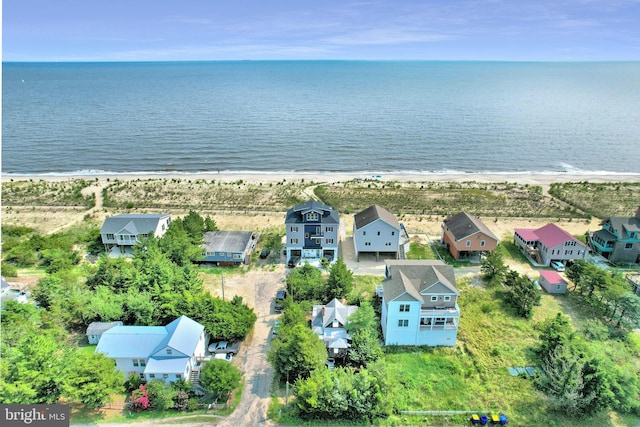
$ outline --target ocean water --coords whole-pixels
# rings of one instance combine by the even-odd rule
[[[386,61],[224,61],[210,62],[104,63],[4,63],[2,70],[2,174],[61,174],[125,172],[213,172],[218,171],[383,172],[628,173],[640,173],[640,62],[538,63],[506,62]]]

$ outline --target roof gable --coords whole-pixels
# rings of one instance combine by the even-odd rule
[[[454,237],[456,241],[461,240],[479,232],[496,241],[499,239],[488,229],[484,223],[474,216],[473,216],[463,211],[444,221],[445,224]]]
[[[170,214],[120,214],[106,218],[100,231],[101,234],[117,234],[124,230],[131,234],[145,234],[155,232],[161,220],[170,219]]]
[[[377,205],[373,205],[354,215],[354,223],[357,230],[377,220],[381,220],[388,224],[394,228],[399,229],[400,227],[398,220],[395,216],[385,209]]]
[[[534,231],[537,236],[538,236],[538,240],[543,243],[546,247],[551,248],[559,245],[565,242],[570,241],[577,241],[573,236],[552,222]]]
[[[441,261],[426,260],[422,261],[402,260],[386,260],[387,268],[391,271],[391,275],[383,283],[383,294],[386,302],[402,300],[407,300],[406,296],[410,296],[413,300],[424,302],[423,294],[432,292],[424,292],[437,283],[443,293],[448,293],[459,295],[459,293],[455,286],[455,274],[452,266],[445,264]]]

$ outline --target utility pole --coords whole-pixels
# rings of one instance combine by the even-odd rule
[[[224,289],[224,272],[222,272],[221,275],[222,294],[222,298],[223,302],[225,300]]]

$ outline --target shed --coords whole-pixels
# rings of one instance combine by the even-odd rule
[[[539,284],[549,293],[554,294],[562,294],[566,293],[567,289],[567,283],[556,271],[552,270],[544,270],[540,272]]]
[[[110,329],[114,327],[123,325],[123,321],[114,321],[112,322],[92,322],[88,327],[86,333],[88,340],[89,344],[98,344],[99,341],[103,333]]]

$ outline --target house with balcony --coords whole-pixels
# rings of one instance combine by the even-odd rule
[[[314,200],[311,200],[305,203],[297,205],[288,210],[285,218],[286,236],[285,248],[287,261],[296,256],[302,262],[317,262],[323,257],[333,263],[338,257],[339,229],[339,215],[337,211],[326,205]]]
[[[131,253],[133,247],[143,238],[152,236],[159,238],[165,234],[171,222],[171,215],[167,213],[163,214],[121,214],[106,218],[100,231],[101,239],[106,251],[114,254],[122,254]]]
[[[193,378],[192,374],[197,373],[201,362],[205,359],[205,346],[208,339],[204,330],[204,326],[186,316],[182,316],[165,326],[116,326],[102,333],[95,352],[104,354],[116,362],[116,366],[126,377],[133,373],[139,376],[143,380],[161,379],[165,382],[171,382],[181,379],[189,380]]]
[[[351,345],[351,338],[344,328],[348,321],[349,317],[358,309],[358,306],[352,305],[346,306],[336,299],[334,299],[326,305],[313,305],[311,324],[312,329],[324,343],[328,353],[328,358],[340,358],[346,356],[348,349]]]
[[[497,246],[499,239],[489,229],[485,224],[476,217],[465,212],[461,212],[453,216],[448,216],[442,224],[442,234],[441,241],[448,249],[454,259],[458,260],[462,259],[479,258],[480,255],[493,251]]]
[[[601,230],[596,232],[591,235],[591,242],[593,250],[613,263],[640,264],[640,207],[638,209],[633,217],[611,217],[603,221]]]
[[[574,237],[569,233],[555,224],[551,223],[537,229],[519,228],[514,231],[514,242],[531,263],[537,266],[549,266],[552,261],[557,261],[563,264],[570,260],[584,259],[587,251],[586,245]]]
[[[401,253],[408,249],[409,239],[407,232],[394,215],[385,209],[377,205],[373,205],[354,215],[353,236],[353,240],[356,260],[358,261],[360,253],[374,253],[378,261],[381,254],[386,257],[396,259],[401,258]]]
[[[460,310],[456,300],[460,294],[455,285],[456,281],[453,267],[440,261],[430,260],[387,260],[382,290],[379,294],[382,298],[381,322],[385,345],[440,346],[455,346],[460,316]]]
[[[252,231],[214,231],[204,233],[204,242],[202,245],[203,252],[201,262],[210,262],[219,265],[232,265],[249,264],[251,260],[251,256],[256,244],[256,240]]]

